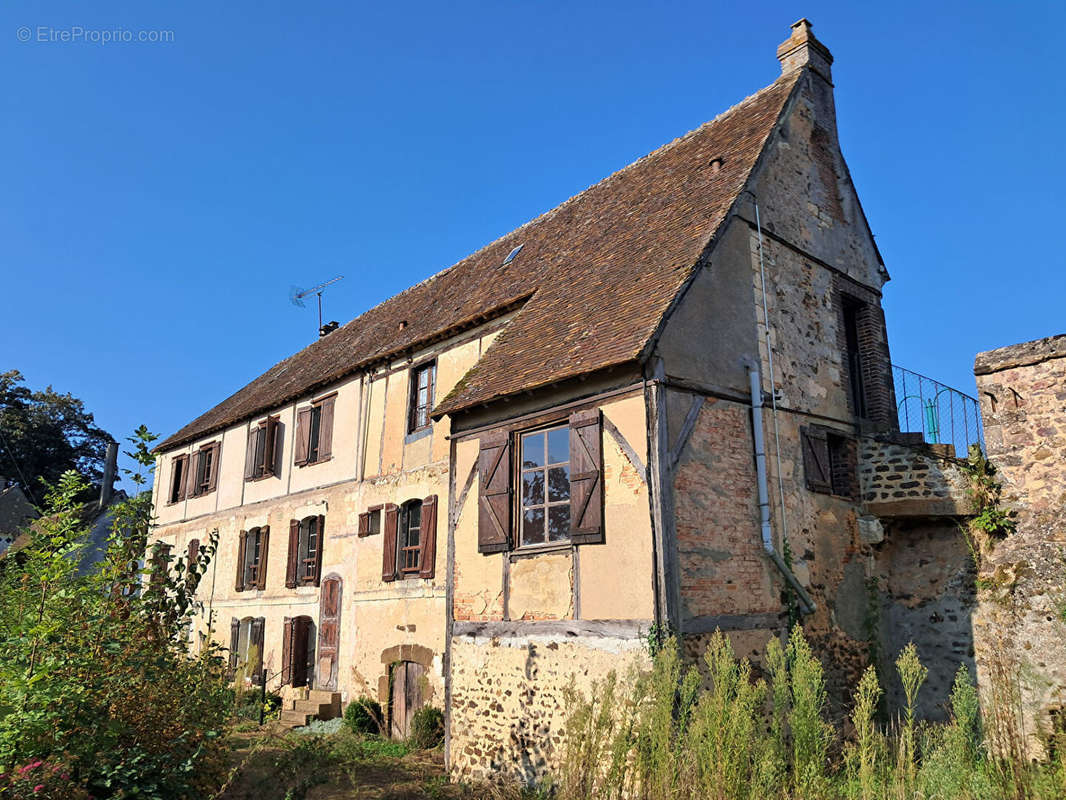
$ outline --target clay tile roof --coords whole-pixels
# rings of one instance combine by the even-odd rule
[[[435,417],[587,373],[638,360],[671,303],[738,198],[802,70],[783,77],[701,127],[655,151],[438,274],[380,304],[277,365],[161,443],[156,451],[169,450],[299,398],[383,359],[430,342],[513,308],[521,308],[478,362],[434,409]],[[502,262],[518,244],[523,250],[509,265]]]

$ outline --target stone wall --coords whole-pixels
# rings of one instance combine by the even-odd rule
[[[966,494],[967,481],[958,460],[929,447],[904,444],[882,437],[864,437],[860,440],[859,451],[861,492],[869,513],[879,516],[926,516],[963,514],[968,512],[969,506]]]
[[[454,777],[513,778],[532,783],[545,775],[561,756],[568,705],[565,695],[568,686],[588,696],[595,682],[602,682],[612,670],[623,679],[632,667],[648,667],[649,661],[642,639],[578,637],[563,635],[497,637],[455,636],[451,649],[452,689],[450,750]]]
[[[1016,531],[994,545],[984,556],[981,570],[986,589],[982,592],[975,627],[979,674],[986,685],[1005,663],[1020,674],[1025,717],[1035,748],[1040,748],[1036,732],[1048,723],[1049,714],[1066,708],[1066,534],[1066,334],[978,354],[975,367],[989,458],[997,468],[1003,484],[1003,504],[1015,513]]]

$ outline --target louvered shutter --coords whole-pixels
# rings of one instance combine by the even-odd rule
[[[256,661],[252,678],[253,682],[259,684],[262,680],[263,674],[265,635],[265,617],[259,617],[252,620],[250,635],[250,644],[256,648]]]
[[[235,590],[239,592],[244,590],[245,566],[246,547],[247,531],[242,530],[239,532]]]
[[[819,492],[831,492],[832,484],[828,444],[826,432],[811,428],[801,431],[801,438],[806,482],[809,490]]]
[[[570,519],[572,544],[599,544],[604,542],[603,517],[602,434],[602,419],[600,409],[572,413],[569,420],[570,436],[570,496],[571,508]]]
[[[246,452],[246,459],[244,477],[246,481],[256,478],[256,455],[259,432],[259,427],[253,427],[249,429]]]
[[[260,529],[260,549],[259,560],[257,566],[257,588],[261,590],[266,589],[266,582],[269,547],[269,538],[270,530],[269,526],[262,526]]]
[[[436,553],[436,539],[437,495],[424,498],[421,513],[420,538],[421,557],[419,574],[420,578],[430,579],[434,577]]]
[[[358,515],[358,537],[364,537],[369,535],[369,530],[370,512],[363,512]]]
[[[331,458],[335,397],[331,397],[323,401],[320,405],[320,413],[317,461],[324,461]]]
[[[314,584],[317,588],[320,584],[321,570],[325,536],[325,516],[320,514],[317,518],[318,522],[318,543],[315,560],[314,571]]]
[[[382,580],[388,582],[394,581],[396,577],[396,551],[398,532],[399,510],[396,505],[391,503],[384,506],[383,533],[383,559]]]
[[[495,553],[510,549],[511,535],[511,502],[512,492],[510,436],[505,430],[482,435],[480,442],[479,465],[478,548],[480,553]]]
[[[280,473],[280,454],[282,442],[278,435],[279,421],[278,417],[271,417],[267,419],[264,433],[265,437],[263,463],[263,476],[270,476]]]
[[[298,520],[290,520],[286,576],[285,584],[287,588],[295,588],[297,584],[297,573],[299,542],[299,528],[300,524]]]
[[[231,678],[235,674],[237,667],[240,629],[240,621],[236,618],[231,618],[231,633],[229,655],[229,667],[231,674]]]
[[[283,685],[291,683],[292,679],[292,668],[293,640],[294,626],[292,617],[285,617],[283,624],[282,659],[282,665],[281,682]]]
[[[210,451],[211,453],[211,471],[209,477],[207,491],[212,493],[217,487],[218,477],[220,470],[220,442],[216,442],[211,445]]]
[[[197,496],[197,485],[199,469],[200,453],[194,452],[189,455],[186,466],[185,496],[190,498]]]
[[[310,406],[299,410],[297,414],[297,421],[294,445],[294,461],[296,465],[305,465],[308,461],[311,411]]]

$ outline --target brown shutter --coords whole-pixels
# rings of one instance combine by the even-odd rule
[[[194,452],[189,455],[186,468],[185,493],[185,497],[195,497],[197,494],[197,484],[199,468],[199,452]]]
[[[231,618],[231,634],[229,656],[229,666],[231,674],[235,672],[237,667],[239,640],[239,631],[240,621],[236,618]]]
[[[294,461],[296,465],[305,465],[308,461],[310,429],[311,409],[310,407],[301,408],[297,413],[297,421],[294,445]]]
[[[364,537],[369,535],[369,527],[370,513],[369,511],[363,512],[358,515],[358,537]]]
[[[421,559],[419,577],[429,579],[434,577],[436,550],[436,529],[437,495],[424,498],[421,513],[420,539]]]
[[[187,549],[187,555],[188,569],[192,569],[197,561],[199,553],[199,539],[193,538],[188,542]]]
[[[801,430],[801,445],[803,453],[804,466],[807,488],[817,492],[831,492],[832,484],[827,436],[825,432],[812,428]]]
[[[330,397],[320,404],[321,411],[320,416],[317,461],[324,461],[331,458],[335,397]]]
[[[247,531],[242,530],[239,532],[236,577],[236,582],[235,589],[239,592],[244,590],[246,541],[247,537]]]
[[[211,471],[208,484],[207,491],[212,493],[217,487],[218,477],[220,470],[220,442],[215,442],[210,447],[210,451],[212,456],[211,461]]]
[[[399,510],[395,504],[385,504],[382,530],[383,534],[383,564],[382,577],[383,581],[390,582],[396,579],[396,551],[398,532]]]
[[[511,533],[511,500],[512,494],[510,436],[506,431],[496,431],[483,435],[480,441],[479,464],[478,549],[480,553],[495,553],[510,549]]]
[[[280,462],[280,450],[281,442],[278,436],[279,421],[277,417],[269,417],[265,424],[265,437],[263,461],[263,476],[278,474],[279,470],[278,466]]]
[[[325,531],[324,525],[325,519],[324,515],[318,515],[318,546],[316,551],[316,555],[314,573],[314,584],[316,587],[320,585],[320,581],[322,560],[322,555],[324,547]]]
[[[603,510],[602,441],[602,418],[599,408],[589,411],[581,411],[571,414],[569,422],[570,430],[570,496],[571,508],[570,519],[572,544],[600,544],[604,542]]]
[[[299,528],[300,524],[298,520],[290,520],[288,553],[285,584],[287,588],[295,588],[297,584],[297,568],[299,544]]]
[[[283,626],[282,659],[282,664],[281,681],[282,685],[289,684],[292,680],[292,674],[293,636],[294,630],[293,619],[285,616]]]
[[[256,661],[252,675],[253,682],[257,684],[261,682],[263,675],[264,653],[265,635],[264,637],[265,625],[265,617],[254,618],[252,622],[250,634],[250,645],[256,646],[257,652]]]
[[[253,427],[249,429],[246,452],[246,459],[244,477],[246,481],[256,478],[256,453],[259,431],[259,427]]]
[[[266,582],[268,558],[269,536],[270,530],[268,525],[260,527],[260,554],[259,561],[257,565],[257,588],[261,590],[266,588]]]

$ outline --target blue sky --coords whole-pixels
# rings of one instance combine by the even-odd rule
[[[121,437],[142,422],[165,436],[316,336],[316,310],[289,304],[290,287],[346,276],[326,293],[326,316],[342,322],[460,258],[723,110],[777,78],[775,49],[797,17],[808,16],[833,55],[841,144],[890,273],[885,302],[893,361],[972,392],[972,358],[980,350],[1066,331],[1064,255],[1055,235],[1061,230],[1066,169],[1061,153],[1066,87],[1061,68],[1066,4],[785,2],[445,3],[95,3],[6,3],[0,13],[0,70],[6,77],[0,112],[0,248],[5,302],[0,367],[21,369],[32,387],[49,384],[82,397],[101,425]],[[85,41],[115,32],[168,31],[169,43]]]

